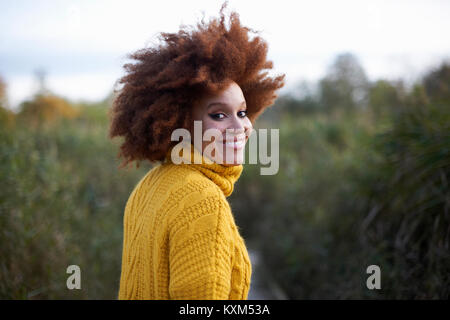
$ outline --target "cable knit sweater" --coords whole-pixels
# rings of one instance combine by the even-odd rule
[[[251,275],[251,266],[244,240],[240,235],[227,199],[233,191],[234,184],[242,173],[243,165],[227,167],[207,160],[191,145],[191,160],[198,155],[202,160],[202,164],[174,164],[170,158],[171,150],[167,154],[165,161],[150,170],[135,187],[127,202],[124,217],[124,234],[119,299],[243,299],[247,299]]]

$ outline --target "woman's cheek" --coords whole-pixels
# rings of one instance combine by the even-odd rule
[[[253,129],[253,126],[249,118],[247,117],[245,118],[244,119],[244,123],[245,127],[250,127],[248,128]]]

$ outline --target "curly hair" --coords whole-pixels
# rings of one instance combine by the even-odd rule
[[[265,109],[273,104],[277,96],[274,91],[284,86],[284,74],[271,78],[264,69],[271,69],[273,65],[272,61],[266,59],[268,47],[267,43],[260,37],[249,38],[249,32],[260,33],[240,24],[239,15],[231,11],[228,30],[225,25],[225,18],[223,11],[227,4],[225,1],[220,10],[220,19],[214,17],[207,25],[202,18],[196,29],[190,30],[183,24],[177,33],[159,33],[158,38],[162,43],[155,47],[144,48],[126,56],[139,62],[134,64],[128,63],[123,66],[128,73],[118,80],[123,87],[114,98],[110,114],[111,122],[109,130],[109,137],[123,136],[124,140],[120,147],[119,157],[123,157],[122,167],[135,160],[139,168],[139,160],[163,161],[170,147],[175,143],[170,138],[174,128],[190,128],[192,120],[191,112],[193,104],[206,93],[220,92],[232,81],[236,82],[242,89],[247,105],[247,116],[252,123]]]

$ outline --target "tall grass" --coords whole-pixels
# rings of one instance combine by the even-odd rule
[[[10,129],[0,128],[0,180],[3,186],[0,192],[0,289],[0,296],[5,299],[68,299],[88,298],[95,299],[116,298],[120,273],[123,210],[130,190],[147,168],[143,167],[139,170],[118,171],[116,156],[117,146],[110,142],[106,135],[107,122],[105,115],[100,123],[92,114],[98,112],[106,115],[106,107],[91,107],[77,120],[63,121],[56,125],[31,128],[22,123]],[[82,290],[68,290],[66,286],[66,268],[72,264],[80,265]]]
[[[303,101],[289,98],[279,100],[281,104],[270,109],[259,119],[258,128],[280,128],[280,170],[275,176],[261,176],[258,166],[247,164],[229,200],[241,232],[248,242],[258,249],[271,274],[291,299],[358,298],[450,298],[450,105],[448,72],[438,72],[430,75],[424,86],[418,85],[411,91],[399,89],[385,81],[373,84],[368,107],[348,110],[328,107],[310,97]],[[0,116],[0,290],[0,299],[116,299],[119,282],[122,244],[122,221],[125,204],[134,186],[151,167],[145,163],[138,169],[118,170],[118,141],[113,143],[107,137],[109,100],[97,104],[72,106],[77,110],[77,118],[47,122],[39,120],[30,125],[24,117]],[[366,267],[374,264],[381,267],[381,290],[369,290],[366,286]],[[66,268],[73,264],[80,265],[82,290],[68,290]]]
[[[274,176],[258,176],[258,168],[247,164],[246,173],[239,181],[233,199],[238,222],[245,233],[259,248],[274,277],[292,299],[394,298],[399,299],[449,298],[450,291],[450,101],[437,103],[427,100],[417,99],[416,92],[412,92],[410,97],[392,109],[372,114],[369,109],[351,113],[309,114],[290,112],[280,118],[276,124],[280,129],[280,172]],[[382,290],[368,290],[366,267],[374,264],[381,267]]]

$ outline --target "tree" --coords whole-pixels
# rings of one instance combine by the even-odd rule
[[[450,66],[447,62],[443,62],[440,66],[426,75],[423,80],[423,83],[427,96],[432,99],[432,101],[438,102],[445,103],[449,104],[450,100]]]
[[[37,69],[34,72],[37,82],[38,87],[37,92],[39,94],[48,94],[49,92],[48,88],[47,90],[46,82],[47,72],[45,69],[41,68]]]
[[[47,125],[55,123],[64,118],[69,119],[76,117],[78,114],[78,110],[73,107],[67,100],[52,93],[46,86],[46,78],[47,72],[42,68],[34,70],[35,75],[38,87],[37,92],[31,100],[25,101],[20,105],[20,111],[18,115],[20,119],[25,121],[29,124],[33,126]]]
[[[7,108],[8,101],[7,100],[7,95],[6,91],[7,87],[6,83],[2,77],[0,75],[0,107]]]
[[[9,127],[14,124],[15,116],[15,115],[8,107],[8,103],[6,91],[7,86],[6,83],[0,75],[0,126],[4,126]]]
[[[369,106],[376,119],[384,115],[386,115],[393,111],[401,105],[405,104],[405,90],[403,84],[403,82],[393,83],[386,80],[378,80],[370,87],[369,91],[368,100]]]
[[[355,56],[350,53],[344,53],[339,55],[338,55],[333,63],[329,68],[325,77],[319,82],[319,87],[321,102],[325,109],[338,109],[342,108],[350,111],[354,110],[358,107],[364,107],[367,103],[369,84],[369,82],[364,70]]]
[[[31,100],[23,102],[20,106],[21,111],[19,113],[19,117],[34,126],[38,126],[42,124],[51,124],[65,118],[70,119],[76,117],[78,113],[76,109],[73,108],[69,102],[62,98],[52,94],[44,94],[38,93]]]

